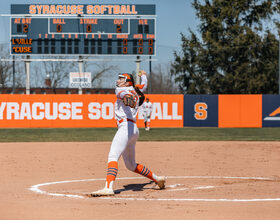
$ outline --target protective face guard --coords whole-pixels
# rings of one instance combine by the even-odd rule
[[[132,81],[129,74],[125,73],[123,74],[119,74],[118,76],[119,80],[120,78],[124,78],[125,80],[125,82],[129,82],[129,86],[132,86]]]
[[[125,78],[126,81],[127,79],[127,77],[123,75],[119,74],[121,75],[118,75],[118,78]]]
[[[126,83],[127,79],[127,77],[123,75],[119,74],[121,75],[118,75],[118,79],[116,82],[116,87],[121,87]],[[124,79],[124,81],[120,82],[118,82],[118,80],[121,80],[119,79]]]

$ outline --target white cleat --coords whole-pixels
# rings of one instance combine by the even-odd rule
[[[90,195],[93,197],[109,196],[114,196],[115,194],[113,190],[109,188],[106,188],[99,190],[91,193]]]
[[[160,189],[164,189],[165,187],[166,177],[162,176],[159,176],[157,179],[158,183],[157,181],[157,184]]]

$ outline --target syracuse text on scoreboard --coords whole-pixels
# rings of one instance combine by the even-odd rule
[[[93,55],[134,55],[138,56],[145,55],[155,55],[155,36],[156,22],[155,5],[119,5],[121,4],[113,5],[56,5],[36,4],[32,5],[22,4],[13,4],[11,7],[11,54],[28,55],[84,55],[88,56]]]

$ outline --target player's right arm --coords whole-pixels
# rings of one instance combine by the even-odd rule
[[[139,89],[141,92],[145,92],[146,89],[148,84],[148,81],[146,72],[144,70],[140,70],[142,71],[139,71],[138,75],[141,79],[141,83],[140,85],[136,85]]]

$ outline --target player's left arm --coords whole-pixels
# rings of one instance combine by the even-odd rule
[[[128,90],[121,88],[123,87],[118,87],[115,92],[117,97],[117,98],[122,100],[125,106],[128,106],[132,108],[135,108],[136,104],[138,100],[138,99],[137,95],[132,93]]]
[[[118,99],[123,99],[124,96],[131,93],[128,92],[128,90],[126,90],[121,87],[117,87],[115,91],[115,93]]]

